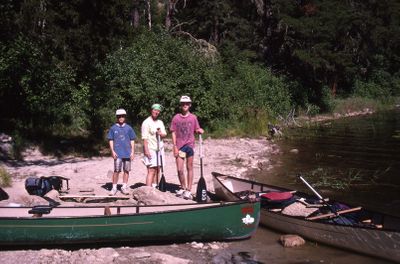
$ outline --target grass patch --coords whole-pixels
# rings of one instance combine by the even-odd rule
[[[347,190],[351,188],[355,184],[359,183],[363,181],[363,177],[361,176],[362,172],[360,170],[352,169],[347,170],[343,171],[340,170],[338,171],[327,168],[318,168],[304,175],[309,178],[315,188],[330,188],[336,190]]]
[[[11,176],[6,170],[6,169],[0,166],[0,187],[10,187],[11,185]]]
[[[392,109],[399,101],[399,98],[393,97],[385,98],[385,100],[365,98],[366,97],[351,97],[343,99],[334,99],[334,104],[333,113],[345,114],[360,111],[364,111],[368,109],[372,111],[379,111]]]
[[[216,120],[211,126],[209,135],[216,138],[239,137],[249,137],[268,136],[268,123],[274,123],[266,111],[257,109],[252,109],[250,110],[244,110],[241,116],[234,120]]]

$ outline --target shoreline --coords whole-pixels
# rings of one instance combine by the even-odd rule
[[[128,244],[116,245],[103,244],[86,245],[73,248],[60,246],[56,248],[43,247],[3,249],[0,254],[5,263],[107,263],[231,263],[233,259],[239,260],[242,252],[249,253],[250,257],[243,262],[260,261],[278,263],[305,262],[348,263],[350,259],[356,263],[375,263],[375,260],[364,256],[341,251],[341,258],[336,258],[339,250],[310,242],[299,248],[283,248],[278,241],[281,234],[269,229],[259,227],[255,235],[250,239],[243,241],[217,242],[184,242],[169,244],[143,245]],[[70,177],[71,192],[78,188],[87,186],[94,187],[96,194],[102,195],[108,192],[100,186],[111,180],[109,173],[113,166],[112,157],[102,157],[86,158],[67,156],[60,158],[49,156],[44,156],[36,149],[30,149],[24,153],[26,159],[22,162],[0,163],[4,167],[13,175],[13,186],[9,188],[3,188],[7,191],[13,189],[13,196],[23,195],[27,196],[24,186],[24,179],[28,176],[44,176],[57,175]],[[248,177],[252,170],[261,170],[268,171],[276,165],[271,162],[271,157],[276,154],[281,154],[279,147],[276,143],[263,137],[251,138],[205,139],[203,143],[204,157],[204,173],[208,189],[212,189],[211,172],[215,171],[243,178]],[[146,168],[140,161],[142,154],[138,151],[139,145],[135,149],[135,158],[132,164],[132,174],[129,181],[130,185],[145,181]],[[178,183],[175,165],[171,150],[171,143],[166,141],[166,165],[164,170],[167,182]],[[198,152],[196,151],[194,165],[194,187],[200,176],[200,169]]]
[[[23,161],[16,161],[0,162],[0,164],[11,175],[12,181],[11,187],[2,188],[10,195],[10,199],[6,200],[0,201],[0,205],[6,205],[9,203],[22,203],[30,197],[25,190],[24,183],[25,179],[30,176],[51,176],[56,175],[66,177],[70,179],[70,193],[77,192],[79,188],[93,188],[96,195],[107,195],[109,191],[104,188],[105,184],[111,182],[111,177],[113,166],[113,161],[110,156],[85,158],[71,156],[67,156],[59,158],[52,156],[43,156],[37,148],[30,148],[23,153]],[[238,138],[220,139],[214,139],[208,138],[203,141],[203,166],[204,176],[208,188],[213,191],[211,172],[215,171],[239,177],[244,177],[248,171],[272,167],[269,163],[269,155],[272,155],[278,151],[278,146],[265,138],[251,139]],[[132,167],[128,183],[133,186],[136,183],[145,183],[146,175],[146,168],[141,160],[143,154],[139,152],[140,146],[135,147],[135,157],[132,163]],[[168,139],[165,144],[166,151],[164,165],[164,172],[167,182],[177,184],[179,183],[176,171],[175,159],[172,154],[172,144]],[[197,183],[200,177],[200,162],[197,143],[194,162],[194,183],[192,187],[192,193],[195,193]],[[120,175],[119,183],[122,183],[122,175]]]
[[[194,242],[153,245],[127,245],[121,246],[99,245],[95,247],[88,245],[71,250],[66,247],[50,248],[46,247],[33,249],[27,248],[19,248],[0,251],[0,257],[7,263],[90,263],[177,263],[218,263],[223,260],[229,261],[233,258],[240,258],[240,250],[237,243],[227,242]],[[10,203],[24,204],[33,202],[29,198],[34,197],[27,194],[24,187],[24,181],[29,176],[44,176],[57,175],[70,178],[70,193],[77,192],[79,188],[93,188],[95,193],[99,195],[107,195],[108,191],[101,187],[106,183],[111,181],[110,173],[113,166],[112,157],[79,158],[70,156],[59,158],[48,156],[43,156],[36,147],[24,152],[24,160],[20,162],[14,161],[0,163],[12,176],[12,187],[2,188],[11,196],[8,200],[0,201],[0,206],[6,206]],[[244,177],[247,171],[268,165],[268,153],[273,153],[278,147],[273,143],[265,138],[251,139],[238,138],[220,139],[208,139],[203,140],[204,164],[204,176],[209,190],[213,191],[211,171],[215,171],[240,177]],[[167,140],[165,146],[166,150],[164,172],[167,183],[179,183],[172,151],[172,144]],[[132,169],[129,181],[129,186],[139,182],[145,183],[146,169],[141,160],[142,154],[137,151],[138,147],[135,151],[135,157],[132,163]],[[195,191],[200,175],[200,159],[196,151],[194,163],[194,185],[191,191]]]

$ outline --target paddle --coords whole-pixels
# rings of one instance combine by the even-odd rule
[[[329,213],[315,216],[311,217],[307,217],[306,220],[316,220],[320,219],[327,218],[335,217],[342,214],[349,213],[361,210],[363,208],[361,207],[353,207],[355,208],[351,208],[338,211],[335,213]]]
[[[205,180],[203,176],[203,151],[202,136],[203,135],[199,134],[200,155],[200,173],[201,177],[200,178],[197,186],[196,197],[196,201],[199,203],[206,203],[207,201],[207,189]]]
[[[158,185],[159,181],[159,157],[160,149],[159,145],[160,141],[160,137],[158,133],[160,129],[161,128],[157,128],[156,136],[157,142],[156,159],[157,170],[156,173],[156,182]]]
[[[312,186],[299,174],[298,176],[301,181],[319,198],[329,209],[335,216],[339,216],[340,218],[340,214],[338,214],[338,212],[332,208],[332,206],[326,202],[326,201]]]
[[[164,176],[163,163],[162,155],[160,155],[161,174],[161,178],[158,184],[158,189],[163,192],[167,191],[166,190],[166,181]],[[157,134],[157,141],[159,147],[160,138],[159,134],[158,136]],[[158,158],[158,154],[157,152],[157,156]],[[157,170],[157,174],[158,176],[158,172]],[[157,164],[158,166],[158,163]]]

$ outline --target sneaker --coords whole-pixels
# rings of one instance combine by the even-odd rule
[[[115,196],[116,192],[117,194],[117,189],[113,188],[112,188],[109,194],[111,196]]]
[[[128,187],[123,188],[125,187],[121,187],[121,193],[125,195],[129,195],[129,192]]]
[[[183,195],[185,191],[184,189],[180,189],[176,191],[176,196],[180,196],[179,197]]]
[[[184,191],[183,196],[183,198],[189,200],[193,200],[193,196],[191,192],[189,191]]]

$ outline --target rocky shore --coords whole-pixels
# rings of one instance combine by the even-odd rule
[[[4,248],[0,253],[2,263],[138,263],[241,263],[257,261],[257,257],[247,252],[241,252],[236,249],[231,250],[229,242],[198,242],[194,241],[188,243],[153,245],[91,245],[80,248],[61,247],[55,248]],[[83,189],[92,189],[96,195],[107,195],[108,191],[104,186],[111,181],[111,172],[113,164],[111,157],[95,157],[91,158],[71,157],[65,157],[59,158],[42,155],[38,149],[32,148],[24,152],[22,161],[9,160],[1,164],[12,176],[12,186],[4,189],[11,198],[0,202],[4,206],[11,204],[34,205],[40,197],[29,196],[25,190],[24,185],[25,179],[30,176],[48,176],[57,175],[70,178],[70,193],[77,193]],[[249,169],[259,169],[268,170],[271,166],[269,162],[269,156],[280,151],[277,146],[264,138],[254,139],[246,139],[232,138],[230,139],[208,139],[204,141],[204,176],[209,190],[213,190],[211,172],[215,171],[236,176],[243,177]],[[145,182],[146,169],[141,160],[142,156],[139,145],[136,150],[129,182],[132,185]],[[166,143],[166,158],[164,171],[167,182],[178,184],[174,160],[171,150],[171,142]],[[196,153],[194,168],[195,174],[193,193],[200,176],[200,167],[198,155]]]

